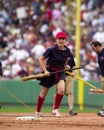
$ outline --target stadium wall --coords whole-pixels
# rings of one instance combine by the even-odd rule
[[[0,86],[0,104],[4,104],[8,105],[12,104],[13,105],[21,105],[26,104],[35,105],[37,100],[37,97],[39,93],[41,88],[37,80],[30,81],[24,82],[23,82],[19,80],[3,80]],[[75,105],[80,106],[100,107],[102,106],[103,99],[102,96],[104,95],[96,94],[89,94],[88,92],[90,88],[90,87],[84,84],[82,85],[83,89],[83,98],[82,96],[82,92],[79,91],[79,85],[77,80],[75,80],[74,85],[74,89]],[[52,105],[53,103],[54,87],[52,87],[49,92],[44,103],[44,104],[48,105]],[[101,88],[101,84],[98,82],[92,82],[90,81],[88,82],[94,85],[99,88]],[[67,103],[67,96],[64,96],[64,98],[62,102],[62,105],[66,105]],[[79,96],[82,100],[81,104],[78,100]]]

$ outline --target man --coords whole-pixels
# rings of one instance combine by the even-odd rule
[[[68,75],[66,71],[66,80],[65,93],[68,97],[68,100],[69,112],[70,115],[77,115],[76,111],[75,113],[73,109],[74,105],[74,93],[73,95],[74,87],[73,89],[74,85],[74,78],[75,74],[73,70],[72,73],[71,71],[69,76],[69,73]],[[75,63],[73,55],[71,53],[71,55],[68,61],[68,65],[71,67],[69,68],[73,68],[75,65]]]
[[[98,61],[100,72],[100,79],[102,86],[103,94],[104,92],[104,49],[101,43],[97,41],[92,41],[90,45],[93,51],[97,53],[98,57]],[[103,100],[103,105],[102,110],[97,113],[97,115],[104,117],[104,102]]]
[[[2,64],[0,60],[0,80],[1,82],[2,72]],[[2,106],[0,103],[0,110]]]

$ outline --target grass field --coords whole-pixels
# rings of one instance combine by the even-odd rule
[[[35,112],[35,107],[32,106],[28,108],[23,107],[19,106],[2,106],[0,110],[0,112],[23,112],[21,113],[26,112]],[[87,107],[82,110],[81,110],[78,108],[76,106],[74,110],[78,112],[82,113],[86,112],[84,113],[88,112],[89,113],[94,113],[98,112],[100,108],[91,108]],[[50,106],[45,106],[42,108],[42,112],[51,112],[52,111],[52,107]],[[66,107],[63,106],[61,107],[60,108],[60,112],[68,112],[68,107],[64,106]]]

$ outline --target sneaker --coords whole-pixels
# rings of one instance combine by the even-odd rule
[[[59,109],[56,109],[52,111],[53,115],[57,116],[55,117],[60,117],[62,115],[59,113]]]
[[[35,117],[37,118],[35,119],[40,119],[40,112],[36,112]]]
[[[97,115],[100,116],[104,117],[104,110],[102,110],[98,112]]]
[[[74,112],[73,109],[69,111],[69,114],[72,115],[77,115],[79,113]]]

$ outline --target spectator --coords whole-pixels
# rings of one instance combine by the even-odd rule
[[[99,27],[97,32],[93,35],[93,40],[96,40],[100,42],[104,45],[104,32],[103,27]]]
[[[6,1],[0,1],[0,42],[1,50],[3,49],[3,53],[2,50],[0,56],[1,58],[4,54],[8,55],[6,59],[1,61],[3,62],[4,76],[9,79],[9,78],[16,78],[17,75],[18,78],[18,73],[15,77],[11,75],[10,76],[12,69],[11,71],[12,64],[16,64],[15,63],[19,64],[19,60],[24,60],[25,63],[27,63],[27,59],[29,58],[33,60],[35,64],[31,63],[28,63],[28,67],[29,74],[37,73],[41,72],[40,71],[39,65],[35,56],[34,55],[34,51],[37,46],[39,47],[39,55],[42,53],[44,49],[40,49],[41,47],[46,49],[52,46],[55,40],[55,36],[57,32],[61,31],[65,31],[69,36],[67,40],[68,45],[71,49],[75,48],[75,31],[76,21],[75,16],[76,4],[74,1],[70,1],[69,0],[68,5],[65,0],[43,0],[45,1],[37,0],[22,0],[22,2],[17,0],[11,0],[9,3],[8,0],[4,0]],[[95,54],[90,51],[89,48],[89,41],[96,39],[103,43],[104,43],[104,40],[103,35],[104,31],[102,30],[104,27],[104,4],[103,0],[95,0],[95,2],[92,0],[83,0],[81,3],[81,46],[80,53],[79,51],[81,61],[80,62],[81,66],[83,64],[90,63],[88,62],[89,56],[93,61],[96,65]],[[89,75],[90,73],[87,68],[87,74],[86,72],[87,77],[84,79],[90,79]],[[96,73],[98,78],[99,73],[96,69],[92,71]],[[39,45],[38,44],[40,40],[43,44]],[[20,10],[22,10],[22,13],[19,13]],[[35,69],[33,69],[33,64],[34,66]],[[16,56],[18,53],[18,57]],[[88,54],[91,53],[91,55]],[[69,10],[72,9],[71,11]],[[99,31],[100,28],[100,33]]]

